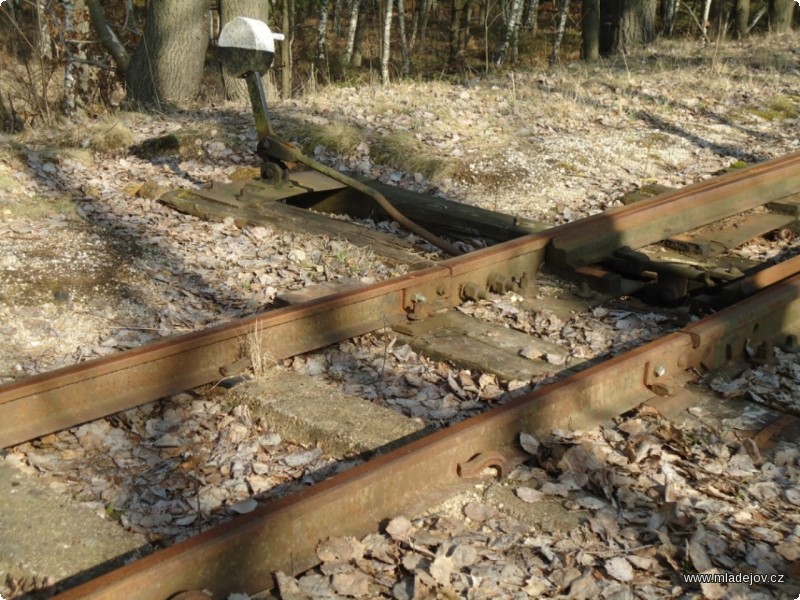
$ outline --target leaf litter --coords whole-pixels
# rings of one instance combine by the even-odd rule
[[[800,559],[800,451],[795,444],[783,443],[772,452],[760,452],[753,442],[697,419],[678,426],[654,409],[645,405],[602,426],[586,431],[555,430],[544,439],[527,432],[520,435],[519,444],[531,457],[505,481],[493,484],[510,487],[515,495],[534,510],[544,498],[554,498],[569,510],[584,510],[587,515],[576,528],[531,527],[488,502],[483,486],[417,518],[399,516],[389,521],[381,533],[369,533],[360,544],[354,538],[333,538],[320,544],[320,567],[290,580],[300,587],[323,576],[332,590],[331,562],[337,564],[336,572],[361,573],[366,579],[350,576],[365,585],[324,597],[417,598],[700,598],[794,598],[800,589],[795,567]],[[750,585],[740,582],[685,583],[683,573],[789,575],[782,585]],[[332,557],[326,549],[335,546],[365,548],[363,556],[359,554],[341,552]],[[702,415],[702,408],[688,409],[692,415]],[[382,565],[379,575],[369,559]]]
[[[253,163],[251,116],[245,110],[232,116],[186,115],[123,122],[135,132],[136,142],[201,122],[207,134],[191,156],[159,157],[53,151],[49,132],[10,154],[0,141],[0,174],[20,183],[3,198],[1,226],[3,301],[0,306],[6,350],[0,362],[0,382],[137,346],[160,336],[194,330],[270,307],[276,293],[349,276],[372,282],[396,273],[373,258],[339,259],[356,250],[337,240],[323,240],[266,227],[240,227],[231,220],[212,224],[167,209],[156,201],[165,188],[192,187],[230,179],[241,165]],[[606,598],[681,596],[672,580],[647,575],[693,563],[726,569],[745,563],[755,569],[798,559],[797,448],[782,449],[770,462],[719,433],[701,432],[710,442],[665,440],[669,430],[654,428],[652,415],[640,415],[624,430],[603,432],[609,451],[589,432],[523,444],[543,465],[529,467],[523,488],[594,513],[578,534],[530,532],[478,499],[466,505],[456,518],[414,518],[406,541],[377,532],[361,540],[365,550],[358,569],[395,598],[465,589],[468,597],[600,596]],[[742,101],[765,103],[768,94],[789,89],[791,74],[766,71],[708,86],[701,68],[690,82],[639,75],[620,83],[611,73],[576,78],[566,70],[518,79],[519,91],[502,77],[462,85],[432,84],[430,96],[415,82],[359,94],[338,88],[278,105],[276,126],[292,119],[352,120],[383,135],[410,128],[422,143],[465,158],[468,169],[432,185],[421,172],[401,173],[372,159],[366,139],[350,157],[318,148],[317,158],[415,190],[431,192],[554,223],[575,219],[617,204],[620,195],[647,177],[672,186],[696,181],[739,158],[776,156],[798,148],[796,123],[747,120],[747,127],[706,127],[707,112],[695,107],[711,101],[732,117]],[[163,544],[253,506],[249,498],[313,480],[311,473],[338,469],[318,449],[295,447],[233,407],[213,408],[181,395],[13,448],[4,460],[47,478],[129,528],[147,531],[154,543]],[[289,367],[327,376],[375,401],[443,426],[541,382],[506,382],[424,359],[406,346],[392,348],[378,336],[366,336],[328,351],[290,360]],[[463,310],[554,341],[576,359],[595,357],[658,335],[658,318],[597,307],[590,317],[570,318],[521,308],[510,298],[464,304]],[[727,394],[748,388],[751,399],[795,408],[796,370],[779,374],[784,387],[764,389],[771,376],[754,374],[735,379]],[[714,139],[699,144],[634,121],[643,109],[656,114],[667,105],[666,124],[678,113],[681,125]],[[344,595],[362,593],[364,578],[345,569],[335,583],[325,574],[305,581],[306,589]],[[480,156],[487,132],[516,131],[519,139],[499,156]],[[75,206],[64,214],[19,215],[13,203],[54,203],[64,196]],[[620,110],[598,110],[581,100],[583,90]],[[706,534],[688,538],[690,504]],[[677,104],[660,102],[674,89],[690,93]],[[569,107],[569,114],[547,114],[552,100]],[[292,578],[280,577],[288,591],[305,594]],[[354,357],[371,365],[363,375],[354,374]],[[647,136],[667,135],[671,142],[660,149]],[[57,266],[65,274],[52,282],[42,275]],[[755,256],[767,255],[764,243],[746,249]],[[508,568],[501,567],[506,550],[517,554]],[[556,353],[546,359],[558,367],[566,354]],[[632,565],[635,586],[625,580],[629,569],[618,557]],[[417,540],[412,533],[425,526],[433,532]],[[221,130],[233,130],[233,139],[216,139]],[[790,509],[774,527],[775,510]],[[371,103],[388,103],[393,110],[375,110]],[[498,174],[516,188],[496,186]],[[185,408],[187,429],[175,418]],[[600,541],[606,550],[582,543]],[[659,510],[643,508],[657,499]],[[599,470],[579,468],[588,461]]]

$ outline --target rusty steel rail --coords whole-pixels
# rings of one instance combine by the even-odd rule
[[[411,443],[289,497],[266,504],[257,511],[151,555],[58,596],[62,600],[82,598],[101,599],[162,600],[185,590],[210,590],[218,599],[232,592],[255,593],[273,587],[273,572],[280,571],[296,574],[315,565],[317,543],[331,536],[362,536],[393,516],[414,512],[469,484],[470,465],[495,464],[501,472],[517,453],[518,435],[524,431],[546,436],[555,427],[586,429],[652,398],[657,387],[661,395],[691,379],[690,371],[719,367],[744,356],[744,343],[757,344],[767,340],[775,341],[800,328],[800,275],[796,275],[708,318],[558,382],[539,389],[451,427]]]
[[[800,153],[794,153],[787,156],[766,162],[623,207],[612,209],[582,220],[581,231],[571,230],[557,237],[548,251],[548,261],[559,267],[578,267],[598,262],[623,246],[639,248],[666,238],[768,203],[800,191]]]
[[[790,155],[626,207],[516,239],[443,262],[439,265],[399,278],[287,308],[279,309],[199,332],[171,338],[104,358],[64,368],[0,386],[0,447],[5,447],[123,410],[221,378],[246,357],[245,340],[249,335],[257,336],[264,354],[275,360],[309,351],[437,310],[458,305],[462,299],[490,288],[511,289],[532,282],[545,259],[570,262],[576,251],[582,264],[610,245],[624,243],[634,247],[676,231],[669,223],[680,219],[682,230],[702,225],[714,216],[723,216],[800,191],[800,152]],[[586,248],[585,254],[570,240],[581,240]],[[735,208],[727,207],[724,198],[730,193]],[[683,213],[689,214],[698,220],[689,222]]]

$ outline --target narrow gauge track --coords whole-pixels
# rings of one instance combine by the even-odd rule
[[[503,474],[517,458],[516,439],[521,431],[545,432],[557,426],[588,427],[655,397],[672,393],[691,379],[691,371],[711,370],[744,356],[746,346],[783,341],[797,332],[800,303],[800,260],[795,259],[738,279],[738,289],[750,292],[767,287],[750,298],[676,332],[378,458],[295,495],[269,504],[252,514],[209,531],[65,593],[63,597],[107,597],[164,598],[186,589],[208,589],[219,595],[233,589],[255,591],[271,587],[272,571],[298,572],[314,565],[317,541],[335,535],[360,535],[386,517],[426,505],[467,485],[485,466],[494,466]],[[383,327],[420,319],[491,291],[524,290],[543,265],[587,279],[608,280],[607,264],[621,247],[640,248],[666,238],[800,192],[800,155],[792,155],[650,200],[494,246],[394,280],[284,308],[202,332],[171,339],[107,358],[0,387],[0,438],[4,447],[196,386],[246,366],[240,340],[247,335],[260,335],[260,345],[275,358],[287,357]],[[230,549],[249,560],[231,559]],[[648,261],[643,272],[659,271]]]

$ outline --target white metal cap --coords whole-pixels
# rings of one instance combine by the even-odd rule
[[[264,21],[243,17],[236,17],[224,25],[217,43],[221,47],[230,47],[265,51],[275,53],[275,40],[284,40],[284,35],[280,33],[273,33]]]

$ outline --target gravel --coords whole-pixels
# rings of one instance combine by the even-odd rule
[[[275,127],[302,144],[309,135],[290,126],[292,121],[321,126],[344,122],[359,129],[362,140],[349,151],[335,151],[316,142],[310,151],[329,164],[410,188],[557,225],[618,205],[621,195],[645,182],[677,186],[702,180],[740,160],[765,159],[800,150],[800,117],[766,112],[779,97],[797,105],[800,89],[797,61],[779,69],[763,57],[789,52],[791,41],[754,41],[721,49],[665,44],[656,52],[630,55],[627,70],[613,63],[480,78],[454,83],[399,83],[383,88],[324,88],[319,94],[276,104]],[[318,282],[354,278],[367,284],[404,272],[347,243],[263,227],[239,227],[231,220],[213,224],[169,210],[155,200],[167,188],[204,186],[238,177],[242,167],[256,165],[249,114],[229,111],[152,117],[123,113],[107,117],[117,126],[128,128],[137,143],[180,128],[205,131],[185,154],[162,157],[91,151],[92,123],[0,143],[0,268],[3,350],[0,354],[0,382],[109,354],[162,336],[192,331],[271,307],[276,294]],[[619,419],[615,426],[586,432],[561,432],[523,447],[540,449],[510,480],[519,502],[548,498],[590,516],[570,531],[537,530],[503,513],[482,489],[426,516],[402,518],[360,540],[329,540],[319,549],[321,567],[298,578],[277,574],[283,597],[581,597],[621,598],[694,597],[702,589],[681,583],[676,572],[739,569],[783,573],[798,560],[798,454],[791,446],[766,459],[725,430],[680,431],[644,409]],[[254,502],[288,493],[348,466],[316,448],[296,446],[265,427],[242,407],[221,405],[203,390],[179,395],[10,449],[5,460],[86,502],[101,514],[163,546],[256,507]],[[385,333],[367,335],[281,364],[437,426],[447,426],[547,380],[507,382],[426,359]],[[521,306],[519,298],[508,294],[462,305],[461,311],[549,339],[581,361],[611,355],[681,325],[685,316],[605,305],[567,317]],[[713,382],[710,389],[749,390],[753,399],[796,409],[792,392],[797,366],[780,354],[777,372],[748,372],[731,381]],[[421,155],[438,157],[441,169],[405,169],[376,160],[383,138],[409,134]],[[705,583],[701,592],[708,598],[781,597],[774,590]],[[690,57],[701,61],[695,69],[677,68]],[[767,255],[756,243],[750,255]],[[73,141],[60,148],[61,133]]]

